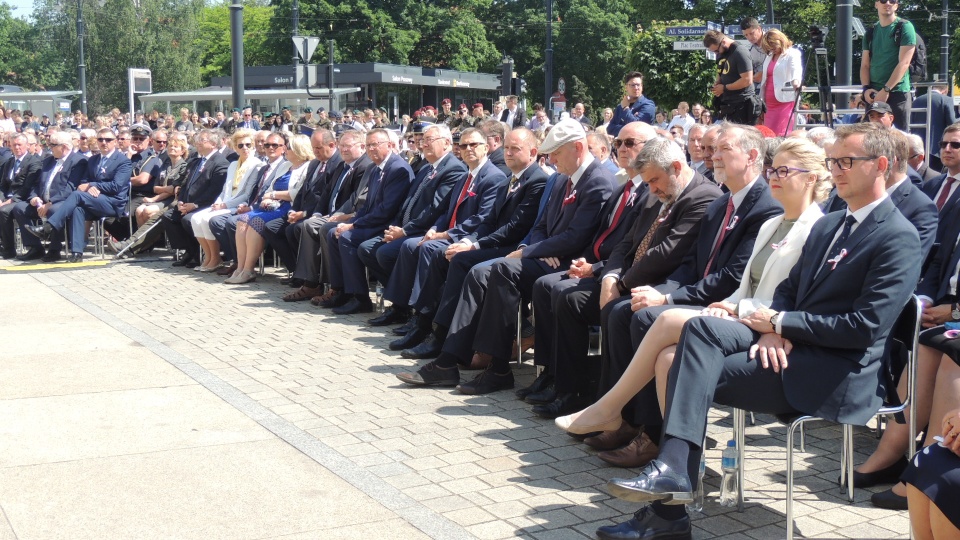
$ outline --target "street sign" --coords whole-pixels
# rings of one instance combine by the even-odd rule
[[[294,43],[301,61],[308,64],[316,49],[320,42],[320,38],[308,36],[293,36],[292,39]]]
[[[557,90],[558,88],[558,93],[563,94],[565,93],[566,86],[565,85],[565,81],[563,77],[559,78],[558,83]]]
[[[677,41],[673,43],[673,50],[678,51],[693,51],[706,50],[706,48],[702,42],[703,41]]]
[[[678,26],[674,27],[666,27],[666,35],[670,37],[702,37],[707,29],[705,26]]]

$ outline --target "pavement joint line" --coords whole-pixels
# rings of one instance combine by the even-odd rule
[[[16,540],[20,537],[16,533],[16,532],[13,528],[12,524],[7,516],[5,511],[3,508],[2,504],[0,504],[0,515],[3,519],[0,524],[5,524],[7,528]]]
[[[473,539],[477,538],[458,524],[433,511],[330,447],[270,410],[198,364],[142,331],[109,313],[47,274],[28,274],[67,300],[161,358],[278,437],[388,509],[394,512],[408,523],[431,537],[446,540]]]

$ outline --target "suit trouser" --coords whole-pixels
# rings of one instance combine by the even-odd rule
[[[208,225],[211,232],[217,241],[223,254],[223,260],[235,261],[237,257],[236,250],[236,230],[239,219],[242,214],[233,213],[218,215],[209,220]]]
[[[358,255],[359,246],[364,242],[369,239],[351,229],[344,232],[337,238],[335,228],[331,228],[326,236],[329,247],[329,263],[326,267],[329,273],[329,279],[332,288],[341,290],[348,294],[359,295],[369,294],[369,287],[364,266]]]
[[[262,235],[267,245],[273,248],[274,252],[286,269],[291,273],[295,269],[297,256],[294,246],[299,246],[299,236],[302,229],[303,220],[293,224],[289,223],[286,217],[282,217],[269,221],[264,228]]]
[[[499,258],[489,265],[476,265],[469,273],[444,345],[443,350],[462,360],[468,360],[474,351],[488,354],[493,357],[493,368],[501,370],[509,367],[513,339],[516,335],[517,315],[522,301],[530,299],[534,282],[544,275],[558,271],[539,259],[525,258]]]
[[[43,247],[40,239],[33,235],[26,232],[25,227],[28,223],[40,220],[37,208],[31,205],[26,201],[15,203],[13,210],[13,216],[20,228],[22,241],[23,245],[27,248],[36,248]],[[55,231],[51,237],[48,249],[49,254],[59,252],[62,246],[63,234],[59,231]],[[56,212],[61,203],[56,203],[51,205],[47,215],[49,216]]]
[[[192,212],[185,215],[181,214],[177,207],[172,207],[164,212],[161,222],[169,243],[172,248],[185,250],[187,259],[200,260],[200,246],[193,234],[193,229],[191,224]]]
[[[890,106],[893,112],[895,127],[908,133],[910,132],[909,124],[910,116],[909,110],[912,103],[910,92],[891,92],[888,96],[887,102]]]
[[[442,254],[450,244],[450,240],[431,240],[420,244],[424,237],[415,237],[404,240],[400,250],[398,258],[384,289],[384,298],[399,306],[413,306],[412,298],[418,297],[429,273],[429,267],[435,253],[439,250]]]
[[[785,396],[781,375],[748,358],[749,347],[758,340],[758,334],[739,322],[715,317],[695,317],[686,323],[678,344],[667,387],[664,434],[686,441],[699,448],[704,438],[708,412],[713,402],[761,413],[783,414],[796,412]]]
[[[358,246],[357,255],[360,260],[369,271],[371,276],[382,285],[387,285],[396,264],[405,241],[409,239],[386,242],[382,236],[377,236],[363,242]]]
[[[11,203],[0,207],[0,246],[4,253],[14,253],[16,248],[15,243],[14,227],[16,223],[13,214],[14,207],[18,202],[11,202]]]
[[[666,310],[685,307],[668,305],[642,309],[636,312],[631,311],[631,296],[626,296],[607,304],[601,314],[602,344],[602,359],[599,395],[605,394],[615,385],[631,362],[635,352],[658,316]],[[656,392],[655,382],[651,380],[646,386],[637,393],[623,409],[623,418],[632,425],[662,425],[662,419]]]
[[[110,200],[103,196],[94,197],[86,192],[75,191],[61,203],[57,210],[47,219],[51,226],[58,231],[63,231],[67,220],[70,219],[70,249],[71,253],[83,254],[86,246],[86,221],[117,215],[117,209]]]
[[[592,395],[597,389],[588,385],[593,378],[591,371],[599,371],[599,366],[588,366],[589,327],[601,324],[599,302],[600,283],[594,278],[578,279],[569,277],[565,271],[542,276],[533,286],[533,303],[536,320],[534,357],[536,365],[548,366],[554,375],[556,391],[560,393],[580,392]]]
[[[309,283],[323,283],[327,281],[325,266],[329,258],[322,253],[327,249],[326,234],[338,224],[329,221],[327,217],[319,215],[315,215],[298,223],[298,227],[288,228],[288,236],[291,228],[300,231],[298,242],[298,254],[294,271],[293,277]]]

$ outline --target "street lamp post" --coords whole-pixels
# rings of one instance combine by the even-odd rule
[[[546,31],[545,70],[544,106],[549,107],[550,101],[553,91],[553,59],[552,36],[553,4],[553,0],[545,0],[546,4],[546,16],[547,20]]]
[[[83,115],[87,115],[86,69],[84,57],[84,33],[82,17],[82,0],[77,0],[77,17],[76,21],[78,40],[78,55],[79,59],[78,68],[78,75],[80,90],[80,99],[81,111]]]

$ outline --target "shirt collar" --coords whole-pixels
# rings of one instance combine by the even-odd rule
[[[484,157],[476,168],[469,171],[469,174],[473,176],[475,180],[478,175],[479,172],[483,167],[486,163],[488,161],[486,157]]]
[[[861,223],[872,213],[872,211],[890,196],[885,191],[882,197],[855,211],[851,211],[848,207],[846,214],[848,216],[853,215],[859,225]]]
[[[910,178],[905,175],[904,177],[893,184],[886,189],[887,195],[892,195],[895,190],[902,184]]]
[[[758,177],[749,183],[742,189],[735,194],[732,195],[731,198],[734,204],[734,211],[736,211],[743,202],[754,185],[759,177]]]

